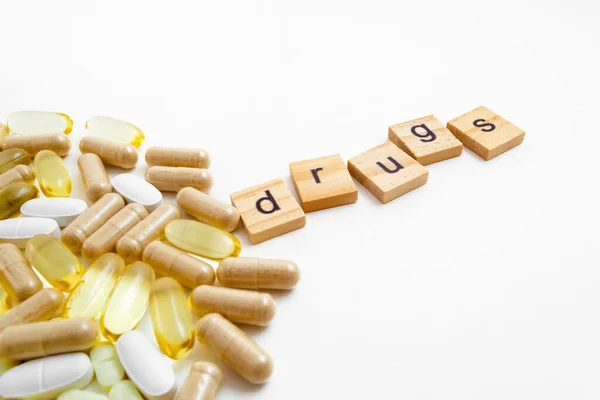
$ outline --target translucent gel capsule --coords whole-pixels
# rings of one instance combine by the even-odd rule
[[[89,119],[86,123],[86,129],[88,134],[114,139],[129,143],[136,147],[140,147],[145,139],[144,133],[136,126],[132,124],[115,118],[104,116],[96,116]]]
[[[96,378],[96,379],[101,386],[107,389],[113,386],[124,378],[124,370],[119,359],[114,345],[107,342],[103,342],[96,345],[90,352],[90,358],[92,362]]]
[[[38,195],[38,191],[36,187],[31,184],[23,182],[14,182],[5,187],[0,190],[0,221],[19,213],[21,207],[24,203]]]
[[[61,156],[66,156],[71,148],[71,142],[68,136],[58,133],[48,134],[30,136],[20,136],[14,135],[7,138],[2,144],[2,150],[5,151],[14,148],[19,148],[27,151],[31,156],[35,156],[40,150],[50,150]]]
[[[125,264],[122,258],[114,253],[107,253],[98,258],[95,262],[90,265],[77,286],[68,297],[64,311],[62,315],[64,318],[85,317],[94,319],[101,314],[112,291],[116,285],[125,268]]]
[[[223,378],[223,374],[218,366],[209,362],[196,362],[190,370],[175,400],[215,400]]]
[[[0,175],[0,189],[5,187],[12,183],[17,182],[23,182],[32,183],[35,179],[35,174],[33,170],[29,167],[25,165],[18,165],[5,172]]]
[[[58,396],[56,400],[107,400],[108,398],[104,395],[88,391],[81,390],[77,389],[72,389],[62,393]]]
[[[188,167],[193,168],[208,168],[210,165],[210,156],[205,150],[199,149],[179,147],[149,147],[145,154],[145,159],[148,166]]]
[[[153,285],[150,297],[150,313],[154,331],[157,342],[160,349],[165,355],[172,359],[180,359],[186,356],[190,352],[194,345],[194,330],[191,315],[187,305],[187,299],[185,294],[181,285],[171,278],[166,277],[157,280]]]
[[[0,376],[1,376],[6,372],[12,368],[18,365],[18,361],[7,359],[9,358],[0,358]]]
[[[30,163],[31,159],[29,155],[26,150],[20,149],[10,149],[5,151],[0,152],[0,174],[1,174],[13,168],[18,165],[22,164],[27,165]]]
[[[109,400],[143,400],[143,398],[140,394],[135,386],[131,381],[127,380],[122,380],[116,384],[112,387],[109,393]]]
[[[81,278],[84,272],[83,268],[77,257],[60,241],[51,235],[41,234],[31,238],[27,244],[25,253],[27,258],[33,267],[54,287],[64,292],[70,292],[74,289]]]
[[[8,116],[7,123],[9,130],[13,133],[19,135],[35,135],[57,133],[62,133],[67,135],[71,132],[73,124],[72,120],[68,115],[54,112],[38,111],[21,111],[12,113]]]
[[[6,312],[10,310],[10,308],[8,302],[8,295],[1,285],[0,288],[0,316],[3,316]]]
[[[52,288],[45,288],[8,311],[0,319],[0,331],[10,326],[25,324],[29,323],[49,320],[59,315],[63,307],[65,300],[64,295],[56,289]]]
[[[0,143],[1,145],[4,141],[9,135],[9,131],[7,126],[1,123],[0,124]]]
[[[114,342],[125,332],[135,329],[144,314],[148,304],[150,292],[155,279],[155,274],[151,267],[145,263],[138,261],[128,266],[117,284],[111,293],[108,303],[101,318],[100,324],[101,332],[109,341]]]
[[[52,151],[48,150],[42,150],[36,154],[34,161],[34,165],[39,186],[46,197],[70,197],[72,183],[68,171],[61,157]]]
[[[10,297],[18,302],[21,302],[31,297],[41,290],[43,286],[39,278],[37,277],[20,250],[15,245],[8,243],[4,243],[0,245],[0,282],[2,286],[7,292]]]
[[[96,154],[90,153],[80,155],[78,162],[78,167],[83,182],[86,195],[91,201],[95,202],[104,195],[113,191],[113,189],[108,177],[106,170],[102,161]]]
[[[219,260],[224,258],[237,256],[241,250],[241,245],[238,239],[229,233],[197,221],[179,219],[170,222],[165,229],[165,235],[168,241],[175,246],[185,251],[212,259]]]

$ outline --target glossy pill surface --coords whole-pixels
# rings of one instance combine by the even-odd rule
[[[11,149],[4,151],[0,152],[0,174],[1,174],[17,166],[22,164],[26,165],[30,163],[31,159],[29,155],[26,150],[20,149]]]
[[[54,237],[49,235],[42,234],[31,238],[27,244],[25,253],[27,258],[33,267],[54,287],[64,292],[69,292],[73,290],[82,276],[84,271],[79,259],[59,240]]]
[[[120,239],[117,242],[116,247],[117,253],[124,258],[127,263],[141,258],[144,247],[152,241],[157,240],[163,237],[164,230],[169,222],[181,217],[181,213],[176,206],[169,204],[162,204],[147,217],[136,225]]]
[[[212,313],[217,313],[233,322],[262,326],[269,325],[275,314],[275,302],[273,298],[270,294],[252,291],[205,285],[200,285],[191,292],[189,299],[190,308],[200,317]]]
[[[73,124],[72,119],[67,115],[62,113],[42,111],[21,111],[12,113],[8,116],[7,123],[8,127],[11,132],[17,135],[37,135],[57,133],[61,133],[67,135],[71,132]]]
[[[15,360],[11,360],[6,358],[0,358],[0,376],[1,376],[9,370],[13,368],[19,364],[19,362]]]
[[[62,393],[58,396],[57,400],[107,400],[108,398],[104,395],[88,391],[81,390],[77,389],[72,389]]]
[[[0,282],[3,288],[7,291],[8,295],[18,302],[21,302],[29,298],[41,290],[43,286],[39,278],[37,277],[22,253],[15,245],[8,243],[0,244]]]
[[[118,356],[129,378],[146,397],[156,397],[169,395],[176,390],[174,372],[168,359],[139,331],[131,331],[124,334],[118,341],[116,345]]]
[[[83,182],[86,195],[93,203],[104,195],[113,191],[113,189],[108,177],[106,170],[102,161],[99,156],[93,153],[87,153],[81,155],[78,160],[78,167]]]
[[[54,133],[52,134],[47,134],[31,136],[9,136],[2,144],[2,150],[5,151],[9,149],[18,148],[22,149],[28,152],[31,157],[35,156],[40,150],[49,150],[54,152],[60,156],[65,156],[69,153],[71,146],[71,142],[68,136],[60,133]]]
[[[107,304],[100,321],[101,332],[109,341],[114,342],[123,334],[136,328],[144,314],[148,304],[150,292],[155,279],[155,274],[151,267],[145,263],[137,261],[127,267],[124,273],[111,293]]]
[[[96,345],[90,352],[90,358],[92,362],[97,382],[104,388],[109,388],[113,386],[124,378],[124,370],[118,358],[115,346],[112,343],[104,342]]]
[[[219,282],[222,286],[243,289],[272,289],[289,290],[296,286],[299,280],[300,275],[298,267],[294,262],[287,260],[268,259],[247,257],[232,257],[221,260],[216,272]]]
[[[104,116],[96,116],[89,119],[86,123],[86,130],[89,135],[94,135],[113,139],[129,143],[136,147],[140,147],[145,139],[144,133],[136,126],[132,124],[115,118]]]
[[[109,400],[143,400],[136,387],[131,381],[127,380],[122,380],[116,384],[112,387],[109,393]]]
[[[171,278],[165,277],[157,280],[153,285],[150,297],[150,313],[155,337],[162,353],[168,357],[175,360],[183,358],[190,352],[194,345],[195,340],[194,331],[191,315],[187,305],[187,298],[180,284]]]
[[[196,331],[197,337],[200,342],[211,346],[222,361],[233,369],[244,378],[251,383],[257,384],[265,382],[271,376],[273,369],[273,363],[269,355],[242,331],[222,316],[218,314],[208,314],[200,319],[196,325]]]
[[[87,239],[110,219],[114,215],[125,206],[125,202],[122,197],[114,193],[108,193],[101,198],[95,203],[81,214],[63,230],[61,240],[72,252],[79,252],[83,244]]]
[[[61,157],[52,151],[48,150],[42,150],[35,155],[34,162],[35,171],[40,188],[46,197],[69,197],[71,192],[72,186],[71,180],[67,169]]]
[[[241,245],[238,239],[229,233],[219,229],[197,221],[179,219],[169,222],[165,229],[165,236],[169,242],[178,248],[188,252],[212,259],[219,260],[224,258],[237,256],[241,250]]]
[[[45,288],[40,291],[8,311],[0,317],[0,331],[10,326],[25,324],[29,323],[49,320],[59,315],[62,310],[65,300],[64,295],[56,289],[52,288]]]
[[[71,293],[67,299],[63,314],[63,318],[85,317],[94,319],[100,316],[106,304],[111,293],[125,269],[125,264],[122,258],[114,253],[109,253],[100,257],[88,267],[77,287]]]
[[[177,203],[184,211],[198,219],[199,221],[229,232],[235,230],[239,223],[240,217],[239,211],[234,207],[225,203],[221,202],[213,197],[206,194],[201,191],[191,187],[187,187],[180,190],[177,194],[176,199]]]
[[[39,234],[46,234],[51,235],[57,238],[60,238],[60,228],[54,219],[44,218],[37,218],[29,217],[27,218],[17,218],[0,221],[0,243],[11,243],[21,249],[25,248],[27,242],[30,238]]]
[[[31,184],[23,182],[16,182],[11,184],[0,190],[0,220],[2,220],[19,213],[21,207],[24,203],[38,195],[38,191],[36,187]]]
[[[1,145],[4,141],[9,135],[9,131],[7,126],[1,123],[0,124],[0,143]]]
[[[93,377],[93,368],[88,356],[83,353],[70,353],[37,359],[22,364],[6,372],[0,379],[0,396],[5,398],[18,399],[23,398],[41,400],[55,399],[60,393],[75,388],[82,388],[90,383]]]
[[[132,169],[137,164],[138,158],[138,153],[136,148],[129,144],[113,140],[95,136],[86,136],[80,140],[79,147],[82,154],[90,153],[97,154],[104,163],[125,169]]]
[[[23,360],[47,356],[56,354],[73,352],[85,350],[92,347],[98,336],[98,328],[95,322],[90,319],[77,318],[68,320],[56,320],[31,323],[7,327],[0,334],[0,356],[18,360]]]
[[[137,203],[145,206],[148,210],[150,212],[156,209],[162,202],[162,195],[159,190],[149,183],[138,177],[132,174],[121,174],[112,179],[112,183],[116,192],[120,194],[129,203]]]
[[[205,150],[200,149],[177,147],[157,147],[148,148],[145,155],[145,160],[148,166],[188,167],[191,168],[208,168],[210,165],[210,156]]]
[[[203,284],[212,285],[215,279],[215,274],[213,268],[205,262],[161,241],[156,240],[145,246],[142,256],[143,261],[151,265],[156,272],[161,275],[170,277],[174,279],[182,285],[191,289]]]
[[[219,367],[212,363],[208,362],[196,362],[192,367],[183,383],[181,388],[175,400],[215,400],[223,378],[223,374]]]
[[[145,175],[145,179],[159,190],[164,191],[176,192],[185,187],[193,187],[204,192],[208,192],[212,186],[212,176],[208,169],[202,169],[182,167],[175,167],[153,166],[148,169]]]
[[[25,182],[30,183],[35,180],[35,174],[33,170],[29,167],[25,165],[18,165],[5,172],[0,175],[0,189],[6,187],[11,183],[18,182]]]
[[[126,206],[109,219],[106,223],[90,236],[83,244],[81,251],[83,256],[89,260],[93,260],[105,253],[114,252],[118,240],[122,237],[132,228],[149,215],[146,208],[139,204],[131,203]]]
[[[26,217],[49,218],[57,222],[60,227],[64,227],[68,225],[80,215],[84,211],[88,208],[86,202],[82,200],[73,198],[36,198],[28,201],[22,205],[20,210],[23,216]]]

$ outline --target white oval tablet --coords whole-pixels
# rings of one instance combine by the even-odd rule
[[[58,224],[55,220],[48,218],[38,218],[33,217],[29,218],[14,218],[0,221],[0,242],[5,243],[11,243],[22,249],[25,248],[27,241],[32,237],[39,234],[48,234],[60,239],[60,229]]]
[[[117,353],[128,377],[146,397],[156,398],[173,394],[176,389],[175,382],[175,375],[170,363],[166,357],[139,331],[129,331],[122,335],[118,340],[116,344]]]
[[[87,209],[87,203],[81,199],[67,198],[34,198],[24,203],[21,207],[21,213],[26,217],[33,217],[50,218],[56,221],[60,227],[65,227]]]
[[[23,398],[48,399],[54,399],[61,393],[70,389],[79,389],[90,383],[93,377],[93,369],[89,357],[83,353],[69,353],[36,359],[12,368],[0,377],[0,397],[19,399]]]
[[[132,174],[122,174],[113,178],[111,182],[115,191],[119,194],[129,203],[137,203],[146,207],[150,213],[162,203],[162,196],[161,192],[145,180]]]

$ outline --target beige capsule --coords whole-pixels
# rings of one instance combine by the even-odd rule
[[[210,157],[207,151],[202,149],[167,147],[151,147],[146,151],[145,160],[148,166],[188,167],[193,168],[208,168],[210,165]]]
[[[35,294],[29,298],[8,311],[0,317],[0,332],[10,326],[25,324],[34,322],[50,320],[60,314],[64,306],[65,300],[63,293],[56,289],[52,288],[45,288]]]
[[[231,205],[222,202],[212,197],[193,187],[186,187],[178,191],[176,198],[176,202],[184,211],[198,219],[199,221],[229,232],[235,230],[239,223],[240,217],[239,211]]]
[[[197,315],[201,317],[207,314],[214,313],[220,314],[232,322],[248,324],[252,325],[265,326],[269,324],[275,315],[275,302],[271,294],[252,291],[205,285],[200,285],[191,292],[189,299],[189,306]]]
[[[208,362],[196,362],[191,368],[175,400],[215,400],[223,378],[223,374],[219,367],[212,363]]]
[[[89,260],[93,260],[104,254],[115,251],[116,242],[138,223],[148,216],[148,212],[144,206],[136,203],[131,203],[126,206],[109,219],[106,223],[90,236],[82,245],[81,252],[84,257]]]
[[[0,282],[2,286],[13,299],[21,302],[29,298],[44,288],[42,283],[30,266],[23,254],[14,244],[8,243],[4,243],[0,245]]]
[[[58,354],[85,350],[93,346],[98,336],[98,326],[93,320],[85,318],[73,318],[75,319],[45,321],[7,327],[0,334],[0,356],[16,360],[24,360]]]
[[[296,286],[299,280],[300,275],[298,267],[294,262],[287,260],[266,259],[249,257],[229,257],[221,261],[216,272],[219,282],[222,286],[243,289],[270,289],[289,290]]]
[[[232,368],[239,374],[248,381],[255,384],[259,384],[268,380],[272,373],[273,369],[273,363],[269,355],[241,330],[219,314],[208,314],[200,319],[196,325],[196,334],[199,341],[212,347],[223,362]]]
[[[24,182],[31,183],[35,178],[35,174],[33,170],[29,167],[25,165],[17,165],[11,169],[1,174],[0,175],[0,189],[5,187],[12,183],[17,182]]]
[[[101,198],[90,207],[83,212],[63,230],[61,238],[62,242],[72,251],[76,253],[80,251],[83,244],[90,236],[102,226],[114,215],[125,206],[125,202],[121,196],[115,193],[108,193]]]
[[[113,191],[113,189],[108,177],[106,170],[102,161],[99,156],[93,153],[87,153],[81,155],[78,160],[78,168],[83,182],[86,195],[91,201],[95,202],[104,195]]]
[[[215,280],[215,274],[213,268],[208,264],[172,246],[160,241],[156,240],[148,244],[144,249],[142,255],[143,261],[151,265],[158,274],[172,278],[182,285],[192,289],[200,285],[212,285]]]
[[[79,145],[81,153],[93,153],[99,156],[103,162],[111,165],[126,169],[131,169],[137,164],[138,158],[138,153],[136,148],[129,144],[115,140],[107,139],[98,136],[88,135],[81,139]]]
[[[204,192],[208,192],[212,186],[212,176],[208,169],[202,169],[182,167],[173,167],[153,166],[148,169],[145,175],[145,179],[159,190],[164,191],[176,192],[185,187],[193,187]]]
[[[181,214],[179,210],[176,206],[169,204],[162,204],[151,213],[143,220],[137,224],[116,242],[116,250],[118,254],[122,256],[127,263],[130,263],[141,258],[144,247],[151,242],[161,238],[164,234],[165,226],[171,221],[180,218]]]
[[[28,152],[31,157],[35,156],[40,150],[50,150],[61,156],[66,156],[69,152],[71,148],[71,141],[67,135],[60,133],[52,133],[50,134],[24,136],[17,136],[19,135],[10,136],[3,142],[2,147],[3,151],[8,149],[19,148]]]

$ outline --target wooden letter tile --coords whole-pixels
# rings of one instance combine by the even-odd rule
[[[350,174],[364,186],[384,204],[426,183],[428,178],[428,170],[391,142],[388,142],[348,160],[348,167]]]
[[[427,165],[441,161],[461,155],[463,147],[459,140],[454,137],[451,132],[440,123],[434,115],[425,117],[390,126],[388,132],[388,136],[389,140],[406,152],[422,165]]]
[[[340,155],[333,155],[315,159],[290,163],[290,173],[300,200],[301,205],[305,212],[310,212],[347,204],[355,203],[358,198],[358,191],[347,169],[345,164]]]
[[[277,179],[231,194],[231,202],[240,212],[243,225],[252,244],[256,244],[273,238],[297,229],[304,227],[306,222],[304,213],[282,179]]]
[[[522,143],[526,132],[501,117],[485,107],[481,106],[448,122],[447,127],[465,146],[486,160],[489,160],[501,154]]]

